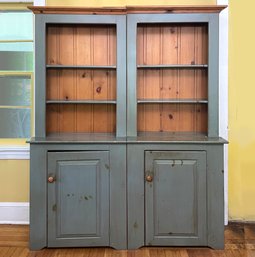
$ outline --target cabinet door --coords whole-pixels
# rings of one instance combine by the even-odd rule
[[[145,175],[146,183],[145,188],[146,222],[146,245],[204,245],[207,243],[206,234],[207,229],[206,220],[206,152],[172,151],[146,151],[145,156]]]
[[[48,247],[88,246],[105,246],[109,245],[109,156],[108,151],[93,151],[89,152],[49,152],[48,157]]]

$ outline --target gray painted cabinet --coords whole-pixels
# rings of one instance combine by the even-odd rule
[[[88,8],[69,8],[31,7],[35,14],[35,137],[30,140],[30,248],[36,250],[46,247],[75,247],[106,246],[118,249],[136,249],[143,246],[207,246],[219,249],[224,248],[224,190],[223,147],[226,141],[219,137],[218,84],[218,23],[219,13],[225,6],[175,7],[160,7]]]

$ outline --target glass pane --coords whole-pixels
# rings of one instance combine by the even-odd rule
[[[7,13],[2,12],[4,13],[0,13],[0,40],[29,40],[33,39],[33,17],[31,12],[5,12]]]
[[[33,69],[33,43],[0,43],[0,70],[4,70],[3,71],[7,70],[11,71],[15,70],[22,71],[32,71]]]
[[[30,136],[30,118],[31,110],[29,109],[0,109],[0,138],[29,138]]]
[[[15,106],[30,106],[31,98],[30,90],[31,84],[31,79],[23,76],[17,77],[9,76],[11,77],[1,77],[0,75],[0,105]]]

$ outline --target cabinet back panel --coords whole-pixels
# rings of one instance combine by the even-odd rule
[[[168,103],[160,104],[156,104],[138,104],[138,132],[188,132],[207,133],[207,104],[166,104]]]
[[[56,65],[56,64],[61,65],[116,65],[116,30],[115,26],[109,25],[105,26],[101,25],[56,25],[48,25],[47,30],[47,64]]]
[[[208,64],[208,30],[206,24],[189,25],[187,24],[160,24],[150,25],[142,24],[138,26],[137,35],[137,63],[142,65],[151,64],[149,65],[166,64]]]
[[[116,71],[110,70],[105,70],[71,69],[63,69],[59,70],[55,69],[49,69],[47,72],[47,100],[116,100]]]
[[[208,29],[206,24],[198,24],[194,25],[184,24],[139,24],[137,32],[137,65],[191,65],[208,64]],[[151,99],[156,100],[208,100],[208,73],[206,68],[188,67],[190,68],[165,68],[143,69],[141,68],[137,70],[137,98],[141,100]],[[208,120],[207,115],[207,104],[165,104],[139,104],[138,109],[138,131],[160,131],[201,132],[206,133]]]
[[[107,133],[112,133],[116,131],[116,106],[108,104],[50,104],[47,107],[47,115],[46,120],[47,134],[55,132],[60,133],[66,132],[70,132]]]
[[[147,69],[145,70],[139,69],[137,73],[137,95],[138,99],[155,99],[159,100],[162,99],[183,99],[204,100],[208,100],[208,91],[207,70],[205,69],[152,69]]]

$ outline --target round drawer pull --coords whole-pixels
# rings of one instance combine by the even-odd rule
[[[55,179],[53,178],[55,177],[50,176],[49,178],[48,176],[48,181],[49,183],[53,183]]]
[[[146,178],[147,183],[148,182],[152,182],[153,181],[153,177],[151,175],[147,175]]]

